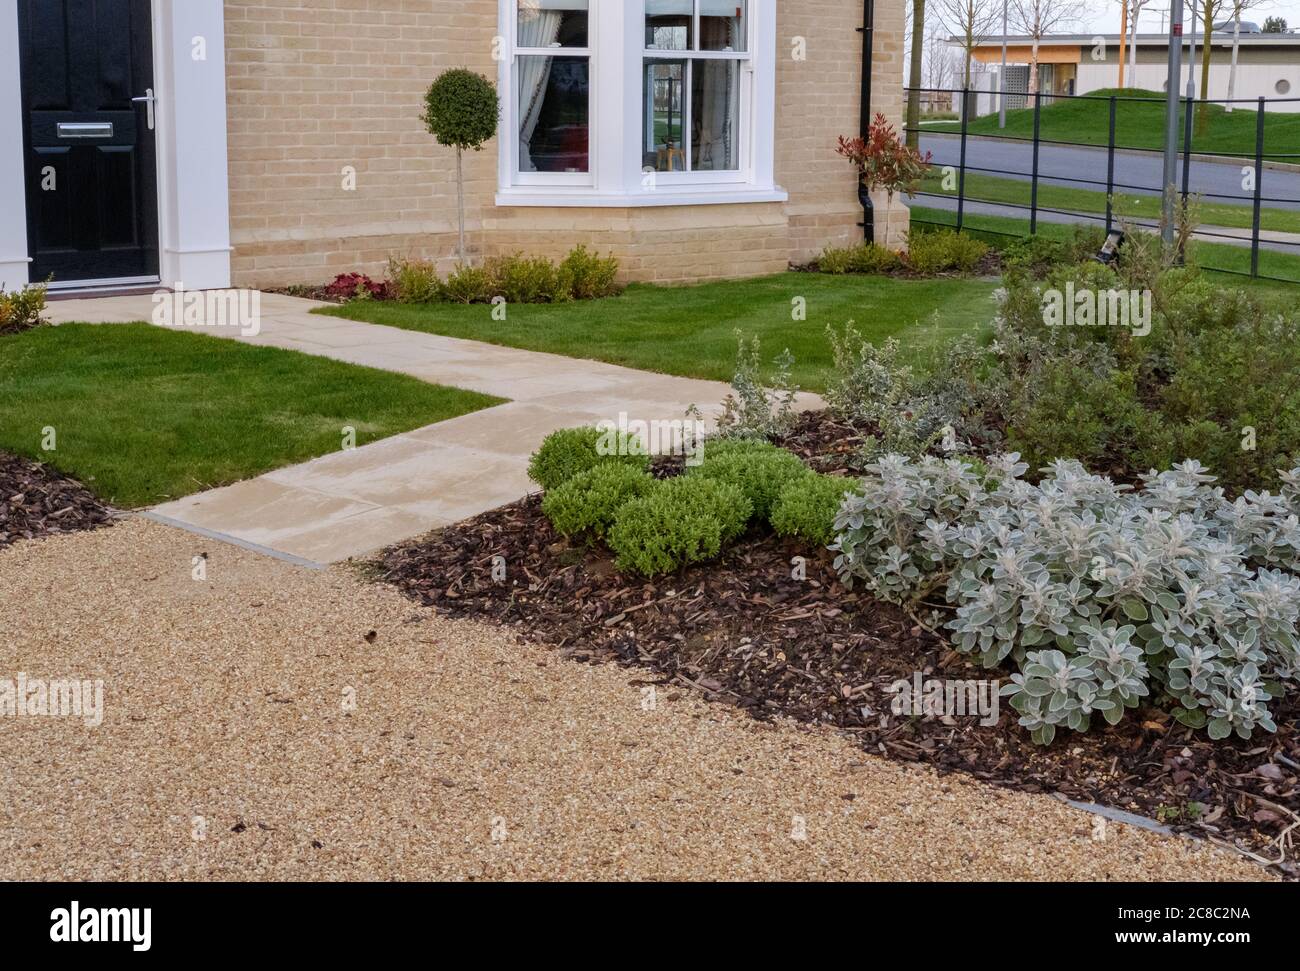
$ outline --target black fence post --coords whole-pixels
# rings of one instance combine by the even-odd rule
[[[968,88],[962,88],[962,108],[961,123],[958,201],[956,224],[957,233],[962,231],[964,220],[964,186],[966,171],[969,107],[969,92]]]
[[[1251,277],[1258,277],[1260,241],[1263,157],[1265,132],[1265,97],[1259,97],[1257,111],[1253,212],[1251,262]]]
[[[1190,167],[1192,150],[1193,114],[1193,101],[1192,97],[1186,97],[1184,128],[1182,190],[1181,194],[1183,206],[1185,211],[1189,193]]]
[[[1117,100],[1116,96],[1111,96],[1109,100],[1108,166],[1107,173],[1106,216],[1106,227],[1107,235],[1111,232],[1113,225],[1113,207],[1112,200],[1114,189],[1114,177],[1116,138],[1116,114]]]
[[[1031,198],[1030,235],[1035,235],[1037,228],[1037,210],[1039,166],[1040,132],[1041,100],[1041,92],[1035,90],[1034,99],[1032,165]]]

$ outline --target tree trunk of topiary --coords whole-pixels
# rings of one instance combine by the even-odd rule
[[[463,150],[457,146],[457,175],[458,197],[458,217],[459,235],[458,250],[460,263],[464,265],[467,261],[465,237],[465,214],[462,157],[463,157]]]

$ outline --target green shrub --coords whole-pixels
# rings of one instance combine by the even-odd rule
[[[819,272],[831,274],[862,273],[866,274],[891,272],[901,268],[903,262],[900,254],[873,243],[865,242],[846,248],[827,247],[818,259]]]
[[[600,257],[587,251],[584,245],[579,245],[568,254],[558,267],[558,287],[570,297],[579,300],[596,299],[615,295],[621,290],[615,282],[619,267],[619,261],[615,256]]]
[[[1066,357],[1043,364],[1024,385],[1033,389],[1032,397],[1025,395],[1011,405],[1007,433],[1007,448],[1020,453],[1033,469],[1043,468],[1056,459],[1076,459],[1098,472],[1127,467],[1129,458],[1148,433],[1148,415],[1138,397],[1136,378],[1132,371],[1114,370],[1095,375]]]
[[[390,258],[387,274],[387,278],[393,298],[399,302],[409,304],[438,302],[444,299],[443,286],[435,265],[431,262],[422,260]]]
[[[547,492],[543,499],[542,510],[557,532],[565,536],[588,534],[603,539],[612,524],[619,509],[630,500],[647,495],[654,488],[656,480],[646,472],[631,465],[619,463],[603,463],[573,476],[557,487]]]
[[[530,479],[547,491],[557,488],[578,474],[603,464],[624,464],[640,470],[649,469],[649,459],[639,441],[619,432],[608,432],[592,426],[562,429],[548,435],[530,461],[528,472]]]
[[[742,534],[752,514],[751,504],[737,487],[703,477],[687,476],[658,483],[646,497],[633,499],[622,506],[608,535],[608,544],[617,556],[616,564],[619,569],[651,576],[672,572],[688,565],[712,559],[719,555],[724,544]]]
[[[463,264],[457,267],[447,278],[442,287],[443,296],[449,301],[462,304],[483,303],[490,302],[496,291],[494,280],[489,268]]]
[[[844,478],[809,471],[785,484],[773,506],[770,518],[771,524],[778,535],[797,538],[821,546],[828,546],[835,540],[837,533],[834,525],[845,495],[853,486],[853,482]]]
[[[942,229],[935,231],[909,234],[907,262],[915,272],[926,275],[952,271],[967,273],[974,271],[989,250],[988,245],[970,236],[947,229]]]
[[[743,449],[737,446],[716,450],[705,444],[703,464],[688,471],[690,475],[703,477],[736,486],[749,501],[755,518],[766,521],[770,515],[772,507],[784,487],[807,472],[807,466],[794,454],[776,447]]]
[[[490,261],[488,271],[493,281],[494,295],[503,297],[508,303],[544,303],[561,302],[569,298],[569,292],[561,287],[560,275],[553,263],[544,257],[526,257],[521,254],[515,254]]]
[[[34,328],[48,322],[42,316],[46,303],[47,288],[45,284],[34,284],[9,293],[0,289],[0,334],[16,333]]]
[[[1100,250],[1107,236],[1103,228],[1090,226],[1076,226],[1068,239],[1059,239],[1038,235],[1013,240],[1001,249],[1005,266],[1017,268],[1037,278],[1041,278],[1053,269],[1061,265],[1076,264],[1092,259]]]
[[[1269,705],[1300,685],[1300,467],[1281,474],[1279,493],[1250,493],[1231,501],[1195,460],[1143,476],[1140,488],[1130,490],[1071,461],[1056,462],[1038,486],[1024,480],[1028,465],[1012,454],[991,457],[981,476],[960,460],[882,458],[845,499],[839,514],[836,567],[846,585],[859,581],[878,598],[916,606],[945,599],[953,613],[946,626],[956,651],[978,657],[986,667],[1015,668],[1002,691],[1035,741],[1047,745],[1063,728],[1085,733],[1100,717],[1112,725],[1143,708],[1158,705],[1184,725],[1206,729],[1211,740],[1277,730]]]

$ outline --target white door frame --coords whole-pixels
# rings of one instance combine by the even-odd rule
[[[158,186],[160,285],[194,290],[230,287],[230,240],[224,18],[223,0],[152,0]],[[15,289],[29,282],[25,193],[24,139],[0,139],[0,211],[6,214],[0,221],[0,288]],[[17,0],[0,0],[0,130],[22,132]]]

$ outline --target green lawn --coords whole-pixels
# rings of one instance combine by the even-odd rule
[[[1250,267],[1250,248],[1193,240],[1192,250],[1202,269],[1248,274]],[[964,227],[976,235],[985,232],[992,243],[1006,243],[1006,234],[1028,236],[1028,220],[1024,218],[972,214],[964,217]],[[1262,276],[1279,278],[1288,288],[1300,282],[1300,255],[1260,249],[1259,271]],[[914,221],[928,224],[955,225],[955,212],[913,205],[910,212]],[[1066,238],[1073,233],[1073,225],[1040,221],[1037,227],[1039,235],[1056,238]],[[1267,282],[1233,277],[1239,286],[1256,285]]]
[[[499,403],[496,398],[429,384],[414,378],[279,349],[255,347],[219,338],[143,325],[62,325],[0,338],[0,449],[37,459],[78,478],[108,502],[121,507],[142,507],[243,479],[341,449],[345,425],[355,428],[357,446]],[[43,428],[56,430],[56,450],[42,451]]]
[[[966,202],[1010,203],[1030,206],[1032,186],[1030,181],[969,172],[964,176]],[[1106,208],[1106,192],[1039,182],[1038,205],[1043,208],[1074,212],[1105,214]],[[1253,210],[1251,206],[1212,202],[1202,199],[1199,205],[1200,222],[1207,226],[1250,229],[1253,225]],[[1159,196],[1116,192],[1113,198],[1113,211],[1118,215],[1140,220],[1159,221],[1162,201]],[[1261,229],[1300,233],[1300,211],[1261,207]],[[923,191],[956,197],[956,192],[943,190],[943,173],[932,169],[923,182]]]
[[[857,328],[874,341],[896,335],[921,363],[952,336],[991,321],[996,281],[972,279],[905,280],[878,276],[835,276],[791,272],[763,278],[679,287],[633,285],[620,297],[558,305],[512,305],[506,321],[493,321],[491,306],[357,302],[319,312],[380,324],[618,364],[668,374],[727,381],[733,377],[737,348],[735,330],[761,337],[764,358],[769,360],[788,348],[796,358],[794,377],[803,389],[822,390],[831,357],[825,327],[855,321]],[[806,300],[806,320],[793,319],[797,298]]]
[[[1109,102],[1105,100],[1109,95],[1154,99],[1149,101],[1116,101],[1116,146],[1123,148],[1163,149],[1166,107],[1162,93],[1137,89],[1108,89],[1091,92],[1101,99],[1065,99],[1043,105],[1040,114],[1040,136],[1045,139],[1103,145],[1108,143]],[[1256,112],[1241,103],[1229,114],[1222,106],[1209,105],[1207,129],[1201,134],[1193,134],[1193,152],[1234,154],[1253,158],[1256,144]],[[1265,112],[1265,158],[1274,158],[1280,155],[1300,155],[1300,113]],[[1008,111],[1005,129],[999,129],[997,113],[971,121],[968,133],[1029,139],[1033,137],[1033,107]],[[961,131],[960,123],[926,125],[926,131]],[[1183,112],[1180,105],[1180,148]],[[1194,127],[1199,106],[1193,109]],[[1300,158],[1291,158],[1284,161],[1300,162]]]

